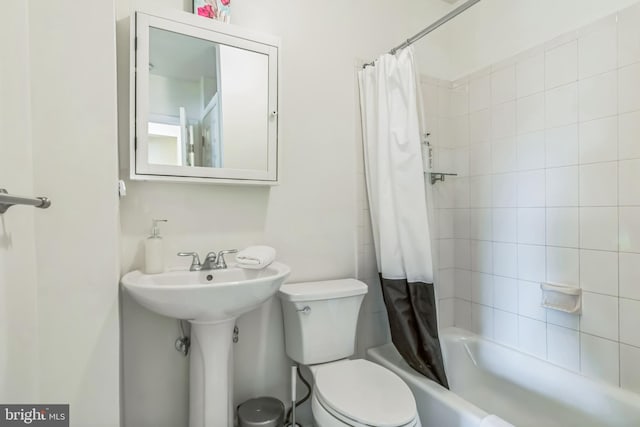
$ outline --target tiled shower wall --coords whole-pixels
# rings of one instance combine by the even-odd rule
[[[640,261],[640,24],[640,6],[635,6],[445,86],[423,84],[435,152],[435,169],[440,172],[457,172],[460,176],[434,186],[437,223],[440,309],[442,325],[455,324],[569,369],[640,392]],[[568,284],[583,289],[583,311],[581,317],[541,308],[540,281]]]

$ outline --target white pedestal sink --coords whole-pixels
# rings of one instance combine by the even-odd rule
[[[243,269],[233,265],[226,269],[193,272],[185,271],[172,271],[159,274],[147,275],[137,271],[130,272],[122,278],[122,285],[136,301],[148,309],[165,316],[188,320],[191,324],[190,383],[190,400],[189,427],[233,427],[233,372],[232,337],[235,321],[237,317],[256,308],[276,293],[290,271],[288,266],[275,262],[260,270]]]

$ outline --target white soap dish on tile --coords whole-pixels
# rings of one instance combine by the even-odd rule
[[[541,305],[544,307],[572,314],[581,314],[581,302],[582,290],[576,287],[562,284],[548,283],[541,283],[542,297]]]

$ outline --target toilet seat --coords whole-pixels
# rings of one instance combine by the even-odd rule
[[[371,362],[361,359],[340,362],[318,367],[315,371],[315,379],[314,396],[320,406],[337,419],[348,425],[357,426],[398,427],[406,427],[418,425],[416,404],[413,395],[408,387],[397,375],[386,369]]]

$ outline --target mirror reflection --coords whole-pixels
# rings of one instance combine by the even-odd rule
[[[268,55],[157,28],[149,27],[149,114],[147,126],[148,138],[148,163],[157,165],[262,170],[268,170],[268,74],[269,60]]]

